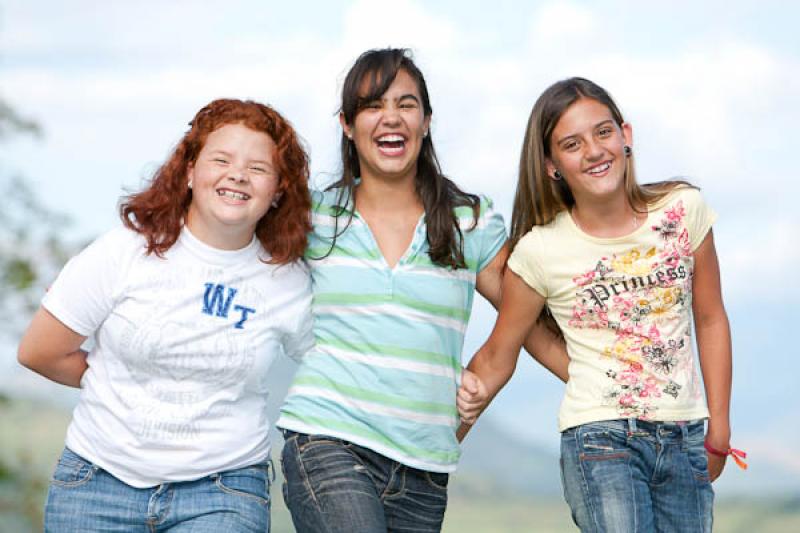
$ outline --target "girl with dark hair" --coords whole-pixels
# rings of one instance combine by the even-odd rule
[[[533,107],[524,142],[512,223],[512,251],[504,281],[502,306],[493,333],[469,365],[485,385],[490,399],[513,373],[516,354],[527,330],[546,308],[541,321],[565,337],[569,356],[569,378],[559,417],[564,493],[579,529],[589,532],[680,531],[711,531],[713,493],[711,482],[721,474],[727,455],[742,453],[730,448],[731,336],[721,294],[718,263],[711,229],[715,216],[696,188],[681,180],[639,186],[634,175],[632,130],[607,92],[587,79],[573,78],[556,83],[545,91]],[[692,351],[692,318],[695,328],[707,406]],[[459,405],[468,420],[483,408],[481,402]]]
[[[502,272],[507,254],[504,223],[487,199],[465,193],[441,173],[430,133],[432,110],[424,78],[405,49],[370,50],[359,57],[344,81],[340,114],[343,176],[326,191],[313,194],[313,229],[307,254],[313,282],[316,345],[300,365],[277,423],[286,437],[282,461],[285,476],[284,496],[298,532],[335,532],[440,531],[445,509],[448,473],[454,471],[460,452],[456,431],[459,422],[455,402],[461,370],[461,351],[475,289],[495,305],[499,302]],[[530,345],[546,364],[566,376],[566,354],[545,328],[538,328]]]
[[[265,416],[267,368],[279,353],[300,357],[311,345],[310,282],[301,258],[310,226],[307,158],[290,124],[272,108],[250,101],[216,100],[198,112],[180,143],[146,189],[123,200],[120,210],[124,226],[102,236],[67,264],[43,300],[19,346],[19,362],[51,380],[82,389],[51,484],[45,510],[45,531],[248,531],[269,531],[269,422]],[[95,342],[88,353],[80,348],[89,335]]]

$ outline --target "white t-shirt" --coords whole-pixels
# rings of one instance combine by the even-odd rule
[[[190,480],[264,461],[269,453],[266,374],[271,363],[280,352],[298,359],[313,345],[310,283],[307,269],[300,263],[281,266],[264,264],[260,259],[268,256],[256,239],[242,250],[225,251],[212,248],[193,237],[185,227],[176,243],[161,257],[145,254],[145,238],[134,232],[120,227],[105,234],[67,263],[41,304],[69,328],[96,341],[87,358],[89,367],[81,379],[81,395],[66,436],[66,446],[133,487],[145,488],[165,482]]]
[[[646,221],[633,233],[619,238],[596,238],[582,232],[564,210],[548,225],[535,227],[518,242],[507,265],[542,296],[564,334],[570,359],[569,377],[559,415],[559,430],[595,421],[625,418],[665,421],[691,420],[708,417],[692,349],[691,326],[692,281],[694,266],[693,253],[707,235],[716,216],[704,202],[698,190],[680,186],[650,208]]]

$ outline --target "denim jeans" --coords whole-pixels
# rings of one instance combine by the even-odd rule
[[[269,463],[261,464],[215,474],[193,481],[162,484],[156,487],[142,489],[131,487],[100,468],[65,448],[55,470],[49,489],[45,510],[45,532],[180,532],[207,533],[238,532],[268,532],[270,507],[269,492]]]
[[[282,455],[282,465],[284,476],[283,495],[297,531],[305,533],[383,533],[399,531],[410,532],[440,532],[447,501],[448,474],[427,472],[403,465],[361,446],[328,436],[300,434],[284,430],[285,443]]]
[[[683,422],[651,422],[633,419],[622,419],[585,424],[562,432],[561,441],[561,466],[564,495],[571,509],[573,519],[582,532],[710,532],[712,525],[713,490],[709,479],[706,453],[703,446],[704,426],[703,421]]]

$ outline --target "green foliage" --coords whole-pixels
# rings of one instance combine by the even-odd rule
[[[61,233],[69,221],[64,215],[55,212],[44,205],[26,180],[19,176],[0,174],[0,238],[0,331],[13,339],[18,336],[38,304],[46,288],[69,256],[72,250],[62,243]],[[41,134],[39,126],[33,121],[22,117],[0,99],[0,142],[6,140],[13,134],[27,133],[37,136]]]

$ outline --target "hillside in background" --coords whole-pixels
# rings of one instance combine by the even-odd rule
[[[487,419],[481,421],[467,440],[461,467],[450,483],[450,500],[444,526],[444,533],[507,533],[536,531],[547,532],[576,531],[561,497],[557,458],[553,454],[517,440]],[[69,414],[65,409],[53,407],[41,401],[23,400],[0,396],[0,533],[21,533],[41,531],[42,508],[51,471],[62,447]],[[800,531],[800,494],[785,493],[779,496],[760,499],[752,497],[719,498],[716,508],[715,532],[775,532]],[[273,533],[287,533],[292,531],[289,515],[280,498],[280,474],[272,489]],[[280,437],[275,434],[273,456],[278,467]]]

